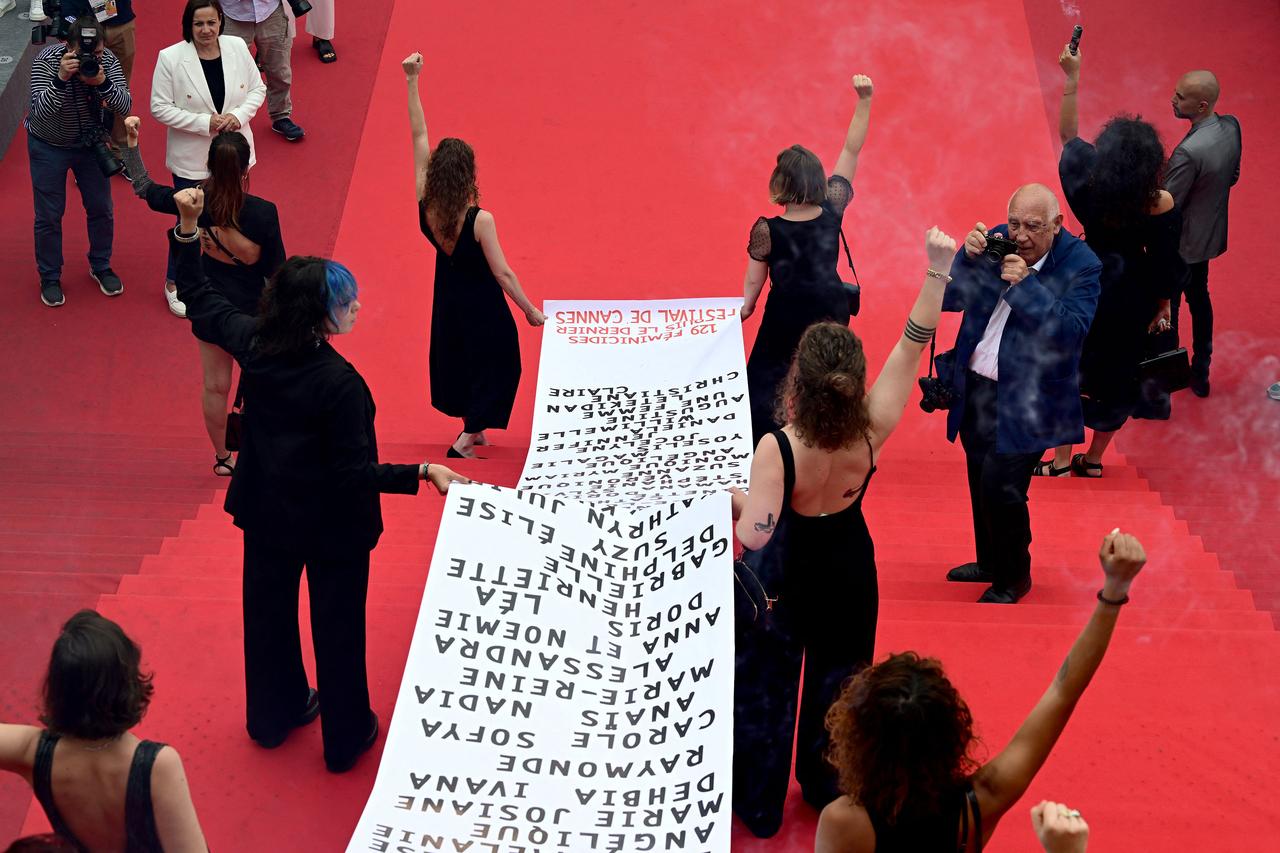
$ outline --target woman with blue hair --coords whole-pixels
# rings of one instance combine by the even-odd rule
[[[286,260],[266,284],[257,317],[241,312],[204,277],[200,264],[199,219],[204,207],[204,191],[191,187],[173,195],[181,221],[170,237],[178,259],[176,284],[196,334],[223,347],[241,365],[243,402],[239,457],[224,506],[244,533],[243,604],[248,734],[265,749],[281,745],[291,730],[321,716],[325,763],[333,773],[348,770],[376,741],[380,725],[369,704],[365,657],[365,608],[370,556],[383,530],[380,493],[417,494],[420,480],[429,480],[441,495],[463,478],[445,466],[426,462],[412,465],[379,463],[371,392],[357,370],[329,344],[330,336],[351,333],[361,308],[356,281],[348,269],[335,261],[297,255]],[[298,621],[299,584],[306,567],[318,690],[309,687],[302,660]]]

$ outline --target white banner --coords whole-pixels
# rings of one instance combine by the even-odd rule
[[[547,315],[533,421],[532,443],[519,486],[557,496],[631,508],[665,505],[668,501],[747,485],[752,446],[738,299],[685,299],[681,300],[599,302],[549,301],[544,306]]]
[[[607,303],[549,302],[530,453],[518,491],[474,484],[450,489],[404,676],[374,788],[347,850],[354,851],[517,853],[672,850],[726,853],[730,836],[734,658],[731,517],[727,487],[746,484],[750,460],[750,426],[737,299]]]

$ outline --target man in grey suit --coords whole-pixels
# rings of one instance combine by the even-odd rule
[[[1212,351],[1213,314],[1208,289],[1208,262],[1227,250],[1229,189],[1239,180],[1242,144],[1240,124],[1234,116],[1217,114],[1214,109],[1220,90],[1216,77],[1208,70],[1190,71],[1178,81],[1172,101],[1174,115],[1191,123],[1189,131],[1170,157],[1165,178],[1166,187],[1182,210],[1183,220],[1180,253],[1190,270],[1184,291],[1192,322],[1192,390],[1199,397],[1209,396],[1209,368]],[[1177,328],[1181,296],[1175,296],[1172,308],[1173,324]]]

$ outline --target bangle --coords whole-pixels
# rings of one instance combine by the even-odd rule
[[[183,243],[193,243],[199,241],[199,228],[192,235],[184,235],[179,231],[180,225],[173,228],[173,235],[177,241]]]
[[[1103,593],[1103,590],[1099,590],[1097,594],[1097,600],[1102,603],[1109,605],[1118,607],[1128,603],[1131,600],[1127,594],[1120,600],[1114,600],[1106,598]]]
[[[946,283],[950,283],[952,280],[952,276],[938,271],[931,268],[926,270],[926,276],[938,279]]]
[[[425,462],[420,465],[419,478],[421,480],[428,480],[428,475],[430,463],[429,462]]]

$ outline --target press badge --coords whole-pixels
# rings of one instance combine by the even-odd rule
[[[90,5],[98,22],[103,22],[116,16],[117,12],[117,0],[90,0]]]

